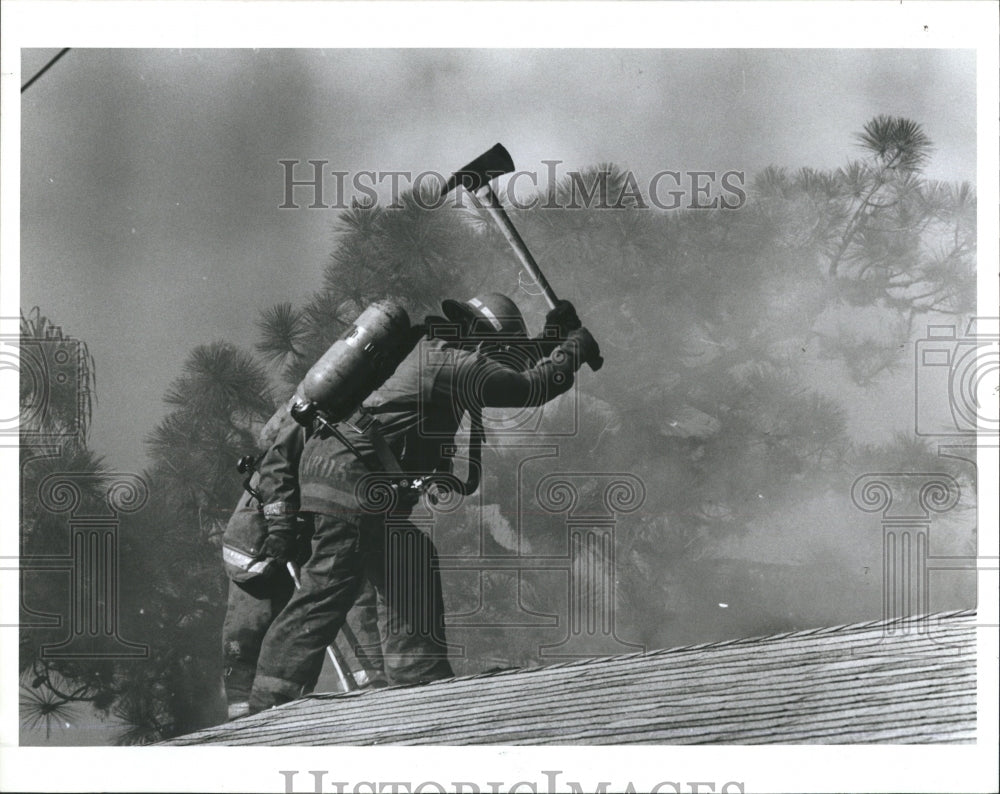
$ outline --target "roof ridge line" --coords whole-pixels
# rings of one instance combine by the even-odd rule
[[[514,667],[470,673],[418,684],[404,684],[346,692],[312,693],[297,700],[322,700],[346,697],[359,697],[371,693],[472,680],[522,673],[529,673],[585,666],[612,660],[621,661],[639,658],[651,658],[680,653],[747,644],[759,644],[763,641],[781,641],[795,637],[805,637],[823,634],[863,632],[878,627],[925,621],[934,618],[938,620],[975,616],[978,610],[970,608],[860,622],[839,624],[797,630],[775,634],[735,638],[703,643],[622,654],[576,658],[554,663],[522,667]]]
[[[637,655],[642,656],[658,655],[678,652],[752,643],[757,644],[764,640],[782,640],[792,637],[804,637],[824,633],[833,633],[851,631],[862,631],[881,626],[888,626],[904,623],[923,621],[931,618],[946,619],[976,615],[976,608],[930,613],[924,613],[896,618],[885,618],[862,622],[845,623],[790,631],[776,634],[756,635],[682,646],[677,646],[618,657],[595,657],[594,661],[598,658],[626,658]]]

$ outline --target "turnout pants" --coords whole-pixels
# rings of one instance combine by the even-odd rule
[[[246,712],[261,646],[266,631],[288,601],[295,587],[290,576],[284,574],[240,584],[230,580],[227,609],[223,626],[223,641],[224,683],[230,719]]]
[[[282,572],[275,576],[240,584],[230,581],[227,610],[223,626],[224,684],[230,719],[247,714],[249,700],[263,640],[271,624],[291,598],[294,586],[290,576]],[[348,622],[358,643],[351,649],[356,664],[352,664],[352,672],[356,674],[364,669],[366,684],[376,686],[384,682],[375,590],[366,585],[349,613]],[[304,687],[305,691],[312,691],[322,669],[323,659],[322,654],[310,672]]]
[[[273,621],[264,639],[250,701],[250,711],[258,711],[295,699],[306,691],[316,666],[321,663],[325,647],[335,638],[366,579],[374,586],[378,599],[379,625],[386,676],[390,684],[412,684],[453,676],[448,660],[444,629],[444,607],[435,547],[429,537],[414,525],[403,520],[363,512],[346,510],[337,514],[313,514],[312,554],[300,570],[301,589],[294,591],[287,604]]]

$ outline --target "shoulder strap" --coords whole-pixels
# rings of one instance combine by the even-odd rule
[[[398,459],[381,432],[381,426],[376,417],[362,409],[343,422],[347,427],[365,437],[370,441],[384,472],[392,474],[404,474]],[[477,489],[481,480],[481,470],[482,452],[485,436],[481,408],[470,409],[469,466],[467,479],[461,486],[460,490],[463,495],[472,495]]]
[[[392,450],[381,431],[381,426],[376,418],[365,409],[360,409],[353,415],[341,423],[369,440],[384,472],[395,474],[402,474],[403,470],[395,454]]]

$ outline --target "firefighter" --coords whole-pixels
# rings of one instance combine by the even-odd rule
[[[283,562],[287,560],[298,566],[308,558],[312,528],[309,516],[298,511],[297,467],[306,438],[305,429],[294,421],[287,410],[281,410],[261,432],[260,447],[265,450],[258,464],[254,486],[260,502],[268,533],[264,545],[263,556],[280,564],[270,564],[264,574],[250,578],[237,577],[230,580],[227,609],[223,627],[224,684],[230,720],[248,714],[250,693],[262,641],[266,631],[294,592],[294,583]],[[350,614],[350,623],[360,646],[352,649],[364,673],[364,683],[370,686],[384,684],[374,591],[369,586],[361,593]],[[321,656],[309,674],[306,688],[311,690],[319,676],[323,661]],[[253,518],[248,510],[237,516],[247,522]]]
[[[482,409],[539,406],[570,389],[577,369],[600,354],[595,340],[582,326],[571,303],[562,300],[547,316],[543,337],[530,341],[518,306],[504,295],[488,293],[465,302],[444,301],[445,318],[431,317],[415,330],[421,338],[391,376],[364,401],[360,413],[346,424],[355,430],[348,439],[320,426],[306,441],[297,475],[302,510],[313,521],[312,553],[300,570],[301,585],[269,628],[263,642],[250,701],[251,713],[298,698],[305,690],[326,645],[334,639],[366,577],[377,591],[385,673],[390,684],[414,684],[453,676],[445,641],[443,600],[434,544],[426,534],[405,519],[418,497],[397,487],[393,505],[369,506],[361,486],[373,471],[387,469],[382,448],[387,447],[410,479],[445,469],[444,457],[466,412],[476,417]],[[269,552],[281,561],[291,544],[292,529],[271,528]]]

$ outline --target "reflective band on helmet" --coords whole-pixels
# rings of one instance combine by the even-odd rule
[[[476,298],[472,298],[468,303],[478,310],[480,314],[486,318],[489,321],[496,331],[500,331],[502,328],[502,324],[492,311]]]

